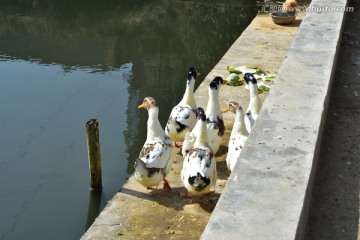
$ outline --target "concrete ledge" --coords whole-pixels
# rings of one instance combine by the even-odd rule
[[[344,12],[308,12],[301,24],[286,59],[281,66],[276,82],[263,106],[259,117],[243,150],[241,161],[236,166],[234,171],[230,177],[203,233],[201,239],[209,240],[214,239],[302,239],[305,231],[313,182],[321,140],[323,125],[327,110],[330,89],[338,52],[338,48],[345,14]],[[326,1],[313,0],[311,6],[326,6],[343,7],[347,5],[347,0]]]

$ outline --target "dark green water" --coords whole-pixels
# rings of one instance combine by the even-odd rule
[[[0,239],[79,239],[93,219],[133,172],[133,163],[145,141],[147,112],[137,108],[145,96],[154,96],[160,107],[160,120],[164,126],[172,107],[182,98],[185,87],[186,72],[189,66],[195,66],[202,74],[197,86],[256,15],[255,0],[209,1],[138,0],[124,1],[117,0],[110,1],[0,0],[0,166]],[[85,123],[91,118],[97,118],[100,124],[100,135],[103,170],[103,192],[100,196],[89,191],[89,178],[85,130]]]

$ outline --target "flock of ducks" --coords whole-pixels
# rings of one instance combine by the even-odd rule
[[[171,189],[166,177],[171,168],[171,152],[174,147],[181,147],[181,152],[184,158],[182,170],[180,176],[187,191],[179,193],[181,196],[187,198],[197,195],[209,194],[215,191],[215,186],[217,178],[216,162],[215,155],[220,146],[225,129],[222,113],[230,111],[235,113],[235,118],[229,141],[226,161],[228,169],[232,171],[236,163],[240,159],[240,154],[260,110],[262,104],[258,94],[257,82],[254,76],[250,73],[245,73],[244,78],[249,88],[250,98],[249,105],[246,111],[236,102],[229,102],[228,108],[221,110],[219,100],[219,90],[227,81],[218,76],[213,79],[209,85],[209,96],[206,109],[197,106],[194,96],[194,87],[196,79],[199,75],[195,68],[190,67],[187,74],[186,89],[183,98],[172,110],[164,131],[161,125],[158,118],[159,109],[155,100],[153,97],[146,97],[143,102],[138,108],[146,108],[148,112],[147,131],[147,137],[144,145],[135,163],[135,179],[141,184],[149,189],[156,189],[162,180],[164,189]]]

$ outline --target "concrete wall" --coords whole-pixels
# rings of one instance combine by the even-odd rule
[[[281,67],[275,84],[265,101],[259,117],[243,150],[241,161],[237,164],[213,212],[201,238],[206,240],[217,239],[302,239],[305,231],[313,182],[321,140],[323,126],[326,115],[333,74],[336,62],[340,37],[345,13],[332,11],[328,12],[307,12],[300,26],[286,58]],[[313,0],[310,6],[344,7],[348,4],[346,0],[327,1],[323,0]]]

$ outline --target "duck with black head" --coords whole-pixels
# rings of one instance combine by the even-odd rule
[[[194,96],[194,89],[196,78],[200,75],[194,67],[190,67],[187,74],[186,89],[182,99],[172,110],[169,118],[165,128],[165,131],[168,136],[174,143],[175,147],[181,147],[182,143],[184,140],[186,133],[190,132],[194,127],[196,123],[196,102]]]
[[[257,118],[261,108],[262,104],[261,100],[258,93],[258,88],[257,81],[253,74],[247,72],[244,76],[244,81],[245,79],[247,86],[248,84],[249,92],[249,98],[250,96],[249,102],[248,109],[247,107],[246,113],[247,117],[245,118],[246,122],[246,128],[249,133],[250,133],[251,129]]]

